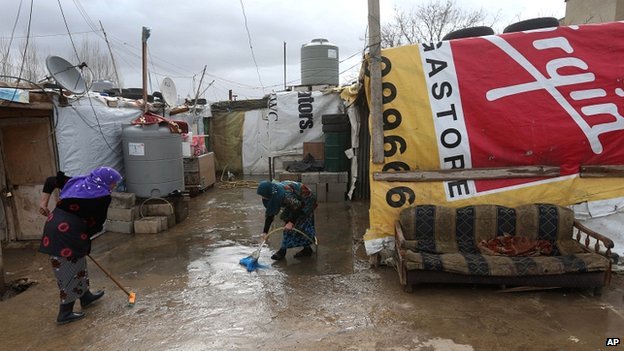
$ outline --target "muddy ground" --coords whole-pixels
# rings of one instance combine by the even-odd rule
[[[279,235],[272,235],[270,247],[261,251],[260,262],[269,266],[249,274],[238,261],[255,250],[263,224],[263,209],[254,189],[214,187],[191,199],[189,218],[167,231],[157,234],[134,234],[106,233],[94,241],[92,256],[138,297],[135,305],[129,308],[127,296],[92,263],[88,263],[92,290],[105,289],[105,297],[89,308],[85,319],[62,326],[56,324],[58,291],[46,255],[37,253],[35,243],[3,249],[7,282],[24,277],[38,282],[22,293],[0,303],[0,349],[9,350],[402,350],[589,350],[618,349],[605,347],[606,338],[624,338],[624,276],[616,275],[600,296],[593,296],[586,290],[560,289],[508,293],[495,286],[447,285],[421,285],[412,293],[404,292],[395,270],[389,266],[372,267],[366,257],[361,239],[368,225],[368,202],[321,203],[316,214],[319,246],[316,255],[296,260],[291,249],[284,261],[273,263],[269,255],[279,244]]]

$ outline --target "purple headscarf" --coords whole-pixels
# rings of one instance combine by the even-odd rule
[[[71,198],[75,198],[90,199],[110,195],[111,190],[110,189],[111,184],[119,182],[122,178],[120,174],[115,169],[108,167],[100,167],[93,170],[89,175],[72,177],[65,185],[61,191],[60,195],[60,199]]]

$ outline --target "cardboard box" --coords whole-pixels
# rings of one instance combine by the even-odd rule
[[[304,159],[307,155],[307,154],[311,154],[314,158],[314,160],[324,160],[324,149],[325,145],[324,142],[303,142],[303,155]]]

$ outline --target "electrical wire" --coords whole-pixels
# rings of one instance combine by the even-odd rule
[[[31,0],[27,30],[27,36],[26,41],[24,47],[24,51],[22,57],[22,61],[18,75],[17,86],[19,86],[19,82],[20,82],[24,67],[26,60],[26,58],[28,47],[30,35],[32,20],[32,16],[33,4],[34,0]]]
[[[248,26],[248,22],[244,7],[243,0],[240,0],[240,1],[242,12],[244,19],[245,28],[247,33],[249,45],[251,52],[252,57],[256,70],[258,77],[259,82],[262,87],[264,94],[264,87],[261,78],[257,62],[255,56],[252,44],[251,36],[250,31]]]
[[[7,73],[6,68],[7,63],[8,65],[8,59],[13,40],[14,40],[15,30],[20,16],[22,3],[23,0],[20,0],[17,13],[16,15],[14,24],[12,29],[11,36],[10,40],[8,44],[6,53],[3,59],[3,65],[2,72],[3,74]]]
[[[82,61],[81,60],[78,54],[78,52],[72,36],[65,16],[64,13],[60,0],[57,0],[60,11],[68,34],[78,62]]]

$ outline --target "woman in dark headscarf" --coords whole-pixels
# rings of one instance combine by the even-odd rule
[[[89,289],[89,282],[85,256],[90,253],[92,235],[102,230],[111,200],[110,194],[122,177],[116,170],[108,167],[101,167],[92,171],[89,175],[70,178],[59,172],[56,177],[49,177],[45,182],[39,212],[47,216],[39,251],[50,255],[50,260],[60,293],[60,304],[57,322],[62,325],[85,317],[83,312],[73,312],[74,301],[79,298],[81,307],[86,307],[103,296],[105,292],[99,291],[93,294]],[[55,209],[50,213],[47,206],[50,195],[57,188],[62,189]]]
[[[304,248],[293,256],[300,257],[310,256],[313,251],[310,246],[314,242],[315,238],[314,211],[317,207],[316,196],[302,183],[291,181],[276,182],[262,181],[257,188],[257,194],[261,196],[264,205],[266,209],[265,214],[265,222],[263,230],[263,235],[267,234],[275,216],[281,211],[280,217],[285,223],[281,248],[270,257],[275,260],[280,260],[285,257],[287,248],[300,247]],[[306,234],[307,238],[293,230],[293,228],[297,229]]]

